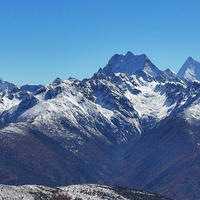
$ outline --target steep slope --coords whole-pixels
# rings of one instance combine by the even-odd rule
[[[157,191],[178,200],[189,199],[200,199],[199,184],[199,180],[200,174],[199,170],[200,164],[200,160],[199,156],[200,150],[199,146],[200,136],[199,134],[200,122],[196,117],[192,120],[191,115],[188,120],[188,111],[183,112],[185,113],[180,113],[176,116],[162,121],[159,126],[151,130],[148,134],[144,135],[140,141],[129,150],[121,161],[121,168],[120,175],[117,180],[123,185],[144,189],[156,192]],[[187,113],[187,116],[184,114]]]
[[[187,80],[188,81],[200,81],[200,63],[195,60],[191,57],[188,57],[188,58],[181,68],[177,74],[180,77]]]
[[[73,185],[66,187],[61,187],[53,188],[41,186],[31,185],[20,186],[16,187],[17,186],[12,186],[0,185],[0,199],[7,200],[18,200],[22,199],[31,200],[39,200],[37,199],[44,200],[88,200],[90,199],[101,200],[105,199],[110,200],[116,199],[121,200],[135,200],[139,199],[148,200],[170,200],[160,195],[159,195],[143,191],[136,190],[127,188],[115,187],[106,186],[102,185],[95,185],[90,184],[86,185]]]

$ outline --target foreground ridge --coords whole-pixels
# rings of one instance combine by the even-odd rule
[[[82,185],[73,185],[65,187],[55,187],[57,188],[41,186],[34,185],[16,186],[12,186],[0,185],[0,200],[20,200],[24,199],[29,200],[90,200],[88,199],[103,200],[105,199],[110,200],[135,200],[139,199],[144,200],[171,200],[160,195],[128,188],[116,187],[102,185],[90,184],[86,184]]]

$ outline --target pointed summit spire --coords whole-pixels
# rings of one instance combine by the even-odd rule
[[[130,51],[128,51],[125,56],[128,57],[134,56],[134,54]]]
[[[195,60],[190,56],[189,56],[181,68],[178,72],[177,75],[181,78],[186,79],[188,81],[200,81],[200,62],[199,62]]]
[[[194,60],[190,55],[187,60]]]

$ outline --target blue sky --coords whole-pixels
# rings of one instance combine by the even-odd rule
[[[123,54],[130,50],[135,54],[145,53],[160,69],[170,68],[177,72],[188,56],[200,61],[200,1],[198,0],[90,0],[0,0],[0,76],[5,80],[20,84],[41,84],[51,83],[57,76],[66,79],[71,76],[81,79],[92,76],[99,68],[105,66],[111,56],[116,53]]]

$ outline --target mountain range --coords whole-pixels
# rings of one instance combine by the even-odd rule
[[[81,80],[72,77],[66,80],[58,78],[48,85],[30,85],[18,86],[0,79],[0,183],[11,185],[34,184],[50,186],[60,186],[73,184],[92,183],[131,187],[158,193],[177,200],[182,199],[188,199],[193,200],[200,199],[199,183],[200,177],[200,133],[200,63],[189,57],[177,74],[169,69],[163,71],[157,68],[145,54],[137,55],[130,52],[124,55],[114,55],[105,67],[101,69],[90,78]]]

